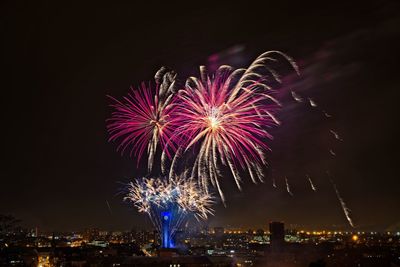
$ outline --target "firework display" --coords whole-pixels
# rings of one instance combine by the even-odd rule
[[[109,141],[120,141],[118,148],[123,154],[126,149],[130,149],[130,154],[135,156],[138,164],[143,154],[146,152],[148,156],[147,165],[148,163],[148,172],[152,171],[157,148],[160,145],[162,149],[168,153],[168,149],[165,149],[170,138],[174,130],[172,126],[169,122],[170,115],[173,111],[173,105],[170,104],[173,100],[175,79],[176,75],[173,71],[167,71],[164,67],[159,70],[155,76],[156,85],[142,83],[140,87],[136,90],[132,88],[130,93],[120,101],[112,97],[113,103],[111,106],[114,110],[107,126],[110,136]]]
[[[165,178],[141,178],[129,183],[127,187],[127,193],[124,199],[132,203],[139,211],[148,215],[158,232],[161,233],[162,247],[168,248],[173,246],[173,239],[176,232],[179,227],[185,220],[187,214],[193,214],[196,219],[205,219],[213,213],[212,205],[214,201],[212,196],[199,188],[193,179],[185,179],[179,177],[173,180]]]
[[[252,63],[248,69],[234,69],[225,65],[220,67],[213,76],[207,75],[205,68],[200,66],[200,78],[190,76],[183,89],[179,90],[177,96],[179,105],[177,105],[175,117],[172,121],[177,127],[176,143],[180,143],[184,152],[198,145],[197,154],[192,171],[192,177],[197,177],[204,189],[208,189],[210,183],[218,190],[220,197],[224,202],[224,197],[220,184],[220,163],[228,167],[239,189],[242,178],[240,173],[245,170],[248,172],[253,182],[263,181],[263,173],[262,166],[266,163],[264,154],[269,149],[266,140],[273,138],[267,129],[280,124],[279,120],[274,115],[280,104],[274,96],[275,92],[272,88],[272,82],[280,82],[278,74],[267,64],[278,60],[272,56],[284,57],[297,72],[297,66],[289,57],[279,51],[271,51],[261,55]]]
[[[267,140],[273,138],[267,129],[280,124],[274,114],[281,104],[274,96],[273,84],[281,82],[279,75],[270,65],[282,58],[290,64],[298,74],[298,68],[294,61],[286,55],[278,51],[269,51],[261,55],[247,68],[234,69],[225,65],[220,67],[214,75],[209,76],[204,67],[200,67],[200,78],[190,77],[178,91],[175,87],[176,74],[163,68],[155,75],[156,84],[155,89],[150,85],[143,84],[139,89],[134,90],[120,101],[112,98],[114,111],[108,122],[108,130],[110,134],[110,141],[119,141],[118,149],[123,153],[128,148],[138,162],[147,149],[148,157],[148,173],[152,171],[157,148],[161,147],[161,173],[166,174],[167,158],[173,159],[170,165],[169,177],[173,179],[176,174],[175,169],[181,155],[191,150],[197,155],[191,169],[191,178],[196,179],[203,190],[208,192],[210,184],[216,188],[224,203],[225,199],[220,185],[221,171],[221,164],[228,167],[238,188],[241,188],[241,172],[246,171],[254,183],[264,180],[262,167],[266,164],[265,153],[268,149]]]
[[[189,77],[183,85],[177,85],[176,73],[163,67],[156,73],[154,85],[142,83],[140,87],[133,90],[121,100],[110,97],[113,102],[111,106],[114,110],[107,126],[110,136],[109,140],[119,142],[117,149],[123,153],[127,150],[139,162],[143,156],[147,154],[147,171],[149,176],[153,177],[156,161],[160,165],[155,176],[164,178],[146,178],[138,179],[128,184],[125,200],[129,200],[140,212],[148,214],[154,225],[160,233],[163,247],[173,247],[173,238],[176,231],[190,213],[199,220],[205,219],[213,213],[212,206],[214,202],[210,192],[213,187],[225,205],[225,198],[222,188],[224,174],[226,169],[240,190],[243,176],[248,176],[253,183],[264,182],[264,167],[267,163],[266,154],[269,150],[268,141],[274,138],[269,131],[281,123],[276,115],[282,105],[276,88],[283,82],[277,70],[277,63],[285,63],[299,75],[297,64],[289,57],[280,51],[269,51],[262,54],[253,61],[248,68],[235,69],[223,64],[213,73],[208,73],[204,66],[200,66],[200,77]],[[320,107],[314,99],[291,90],[291,96],[297,103],[309,105],[313,110],[322,112],[325,118],[333,117]],[[341,202],[347,218],[351,217],[335,186],[335,191]],[[306,177],[313,191],[317,191],[317,186],[308,174]],[[294,196],[286,176],[285,187],[288,194]],[[343,141],[336,131],[329,130],[336,140]],[[329,149],[330,155],[336,156],[335,150]],[[277,187],[274,176],[272,178],[273,187]]]

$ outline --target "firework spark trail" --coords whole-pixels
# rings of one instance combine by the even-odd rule
[[[338,190],[336,184],[332,181],[334,180],[330,179],[331,182],[335,191],[337,197],[340,203],[342,209],[347,220],[351,227],[355,227],[351,217],[350,218],[350,213],[351,211],[347,206],[345,202],[341,196]]]
[[[333,116],[331,115],[325,111],[323,111],[323,113],[325,116],[325,117],[329,118]]]
[[[343,140],[338,133],[332,130],[330,130],[330,131],[335,138],[336,139],[340,141],[344,141]]]
[[[276,182],[274,178],[272,178],[272,186],[275,188],[277,188]]]
[[[317,189],[312,180],[310,176],[308,175],[306,175],[307,178],[310,184],[311,188],[313,191],[317,191]]]
[[[317,107],[317,104],[313,99],[309,98],[308,99],[311,107]]]
[[[293,193],[291,192],[290,185],[289,185],[287,177],[285,177],[285,179],[286,189],[290,196],[293,196]]]
[[[274,82],[281,83],[278,73],[266,64],[278,60],[272,57],[278,55],[286,59],[297,73],[298,71],[297,65],[286,55],[278,51],[271,51],[261,55],[246,69],[233,69],[229,66],[224,65],[219,68],[213,76],[208,76],[204,66],[200,66],[200,77],[190,77],[186,82],[184,89],[179,90],[177,97],[176,117],[171,122],[178,124],[174,143],[180,143],[185,152],[192,148],[197,148],[198,152],[193,167],[192,176],[200,179],[200,183],[206,191],[210,184],[216,187],[223,202],[224,198],[220,185],[220,163],[229,169],[239,190],[242,178],[240,171],[247,169],[253,182],[263,181],[262,166],[266,164],[264,153],[269,150],[265,140],[273,138],[266,129],[281,124],[274,114],[281,104],[274,97],[274,92],[270,83]],[[260,74],[265,70],[268,74]]]
[[[291,94],[293,98],[295,101],[300,103],[304,101],[303,100],[296,92],[292,91],[291,90]]]
[[[106,200],[106,203],[109,211],[112,216],[112,211],[110,206],[108,200]]]
[[[148,160],[147,158],[148,171],[151,172],[153,168],[154,158],[157,151],[157,146],[160,145],[163,152],[169,154],[168,146],[173,146],[169,141],[174,130],[171,124],[169,123],[170,117],[174,110],[172,103],[173,102],[175,79],[176,75],[173,71],[168,71],[163,67],[156,73],[155,77],[156,85],[152,86],[149,82],[148,86],[144,83],[136,90],[132,89],[130,93],[120,101],[110,96],[113,102],[110,106],[114,108],[112,115],[108,122],[107,128],[110,135],[109,141],[119,141],[120,143],[117,149],[123,154],[127,148],[131,147],[130,154],[136,156],[138,165],[143,154],[147,152]]]

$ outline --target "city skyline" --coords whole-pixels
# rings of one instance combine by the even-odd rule
[[[193,228],[181,231],[176,236],[175,248],[163,249],[159,247],[163,241],[155,231],[132,230],[128,231],[107,231],[99,229],[88,229],[78,232],[56,233],[42,233],[35,229],[28,231],[15,231],[11,228],[6,233],[2,232],[0,247],[0,264],[18,266],[33,265],[41,267],[86,264],[96,264],[102,266],[129,266],[133,264],[141,266],[166,266],[174,264],[178,266],[224,266],[294,266],[332,266],[397,266],[400,259],[398,250],[400,237],[400,232],[392,233],[363,232],[297,231],[286,229],[283,222],[269,222],[269,230],[247,230],[227,229],[222,227],[208,228]]]

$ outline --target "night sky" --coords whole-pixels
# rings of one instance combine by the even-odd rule
[[[106,119],[112,114],[106,94],[120,97],[144,80],[151,80],[161,65],[176,69],[181,79],[197,74],[199,65],[231,64],[236,67],[245,67],[259,54],[268,50],[280,50],[290,55],[299,63],[302,76],[291,79],[287,86],[317,101],[318,105],[333,116],[329,119],[305,106],[288,100],[280,115],[283,126],[274,130],[266,182],[256,185],[245,181],[243,193],[237,190],[231,177],[223,177],[227,198],[227,209],[221,204],[216,205],[216,216],[209,220],[210,226],[227,225],[250,227],[265,227],[270,220],[281,220],[296,227],[345,229],[349,228],[326,171],[330,172],[343,198],[351,210],[357,229],[400,230],[400,199],[398,122],[400,94],[399,63],[400,55],[400,4],[395,1],[381,1],[340,4],[336,1],[308,4],[303,1],[264,1],[263,5],[256,3],[231,4],[196,2],[170,6],[167,1],[140,6],[133,2],[129,5],[103,5],[96,2],[75,4],[50,1],[3,1],[0,5],[2,46],[1,59],[3,66],[1,85],[2,159],[0,191],[0,214],[11,214],[23,220],[24,225],[46,230],[76,230],[92,227],[123,230],[148,225],[149,221],[126,204],[118,193],[123,183],[144,174],[144,168],[136,169],[134,159],[116,153],[116,144],[107,142]],[[313,193],[305,177],[306,173],[311,176],[319,189]],[[284,176],[289,180],[294,197],[285,192]],[[344,140],[339,143],[329,132],[330,128],[336,130]],[[218,63],[210,61],[216,53],[219,57]],[[277,188],[272,187],[271,178],[276,179]],[[336,152],[336,158],[329,153],[330,148]]]

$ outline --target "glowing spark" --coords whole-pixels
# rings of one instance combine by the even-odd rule
[[[106,202],[108,209],[110,213],[111,215],[112,213],[112,211],[108,201],[107,199]]]
[[[275,179],[273,177],[272,179],[272,186],[275,188],[277,188]]]
[[[331,148],[329,151],[332,156],[336,156],[336,154]]]
[[[211,117],[208,117],[209,121],[209,126],[212,131],[214,131],[218,129],[219,123],[217,118],[213,116],[209,116]]]
[[[288,180],[285,176],[286,189],[290,196],[293,196],[293,193],[291,191],[290,186],[288,182]]]
[[[123,200],[131,202],[137,208],[139,212],[146,213],[161,236],[161,240],[168,234],[168,240],[173,240],[177,230],[185,221],[187,215],[192,214],[198,220],[203,219],[207,219],[208,215],[213,214],[213,210],[211,207],[214,202],[212,196],[199,188],[196,182],[192,179],[185,179],[181,177],[176,177],[175,179],[159,178],[142,178],[128,184],[126,189],[127,193]],[[164,213],[170,214],[166,232],[164,221],[166,217],[160,216]]]
[[[298,94],[293,91],[291,91],[291,94],[293,98],[296,102],[303,102],[303,100]]]
[[[143,154],[147,151],[148,159],[147,161],[149,173],[153,168],[153,164],[158,145],[160,145],[164,153],[168,153],[168,145],[173,146],[169,141],[174,130],[173,126],[169,123],[170,117],[174,110],[172,103],[173,102],[174,88],[176,74],[173,72],[167,72],[165,68],[161,68],[155,76],[156,86],[146,85],[142,83],[140,88],[136,90],[132,89],[130,93],[120,101],[110,96],[114,103],[110,105],[115,109],[107,125],[110,136],[109,141],[120,141],[118,148],[122,153],[130,147],[130,155],[134,154],[137,158],[137,165]]]
[[[317,107],[317,105],[315,101],[313,99],[309,98],[308,97],[311,108],[312,107]]]
[[[311,181],[311,177],[308,175],[305,176],[307,177],[310,184],[311,188],[313,191],[317,191],[317,189],[312,180]]]
[[[332,117],[333,116],[329,114],[325,111],[323,111],[324,115],[328,118]]]
[[[337,140],[342,141],[343,141],[341,138],[338,133],[332,130],[330,130],[330,131]]]

